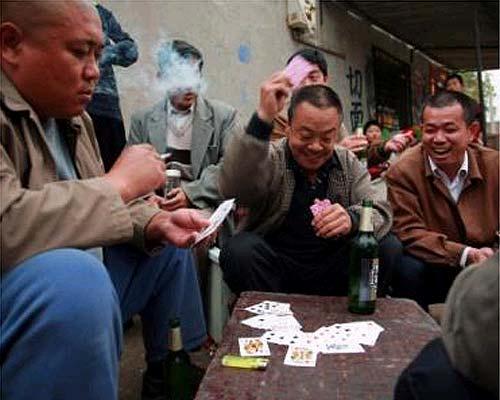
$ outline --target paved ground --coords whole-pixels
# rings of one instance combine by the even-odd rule
[[[144,349],[142,341],[142,327],[140,323],[140,319],[136,317],[134,320],[134,326],[126,331],[124,335],[124,351],[121,358],[120,379],[119,400],[140,400],[141,387],[142,383],[142,374],[145,370],[144,353]],[[190,353],[192,363],[199,367],[206,369],[211,359],[207,351],[203,350],[195,353]]]

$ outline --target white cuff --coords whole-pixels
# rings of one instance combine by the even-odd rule
[[[459,264],[462,268],[466,267],[467,260],[469,251],[472,250],[470,249],[472,248],[467,246],[463,251],[461,256]]]

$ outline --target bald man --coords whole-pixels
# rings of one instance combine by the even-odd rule
[[[98,60],[104,43],[99,16],[91,3],[84,1],[2,1],[1,6],[0,191],[1,248],[1,321],[0,352],[1,367],[0,398],[5,399],[50,399],[103,400],[116,399],[118,391],[118,364],[121,345],[121,321],[138,312],[142,315],[148,368],[144,382],[144,399],[161,397],[163,361],[167,352],[168,318],[176,316],[181,318],[185,348],[197,347],[206,336],[199,291],[190,251],[178,248],[189,246],[208,221],[192,210],[162,211],[138,199],[164,184],[164,165],[155,150],[149,145],[133,146],[124,151],[109,172],[105,174],[90,119],[84,112],[99,77]],[[122,243],[114,249],[113,262],[106,262],[106,268],[100,260],[102,246]],[[143,249],[159,248],[164,242],[173,244],[159,249],[156,256],[148,256]],[[123,243],[135,243],[136,250]]]

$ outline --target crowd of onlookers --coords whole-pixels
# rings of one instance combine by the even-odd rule
[[[112,65],[128,66],[138,60],[138,47],[107,8],[81,0],[73,2],[2,2],[1,33],[2,44],[0,193],[1,197],[1,395],[11,399],[40,398],[117,399],[119,358],[122,344],[122,323],[136,314],[141,315],[147,366],[143,379],[142,399],[163,399],[163,366],[167,351],[168,320],[174,316],[181,319],[184,347],[189,350],[200,348],[207,336],[196,265],[206,248],[217,240],[224,279],[235,294],[248,290],[345,296],[347,291],[350,240],[359,229],[361,201],[373,200],[373,228],[379,243],[378,295],[411,298],[426,310],[430,304],[447,300],[442,339],[431,343],[405,371],[396,389],[397,399],[440,398],[440,393],[453,393],[453,399],[498,397],[498,308],[499,152],[481,145],[478,103],[462,93],[463,83],[459,75],[449,75],[446,89],[424,100],[421,116],[421,141],[408,131],[385,136],[377,120],[367,121],[362,133],[350,134],[344,124],[342,99],[327,85],[330,77],[324,54],[313,48],[302,49],[291,55],[286,64],[299,60],[307,65],[307,73],[296,83],[285,66],[261,84],[259,101],[249,121],[241,121],[235,107],[205,97],[202,90],[203,54],[191,44],[178,39],[163,43],[157,54],[158,75],[166,94],[160,102],[133,115],[126,139]],[[208,222],[207,216],[225,199],[235,197],[238,208],[219,234],[205,239],[195,257],[190,246]],[[166,168],[180,170],[181,186],[164,193]],[[311,206],[324,199],[330,204],[313,216]],[[385,190],[373,184],[379,179]]]

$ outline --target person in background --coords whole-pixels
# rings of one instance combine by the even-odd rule
[[[315,84],[327,84],[329,79],[327,62],[323,53],[316,49],[303,48],[299,50],[290,56],[285,65],[289,65],[295,57],[300,56],[314,67],[304,79],[299,84],[296,89],[305,86]],[[350,135],[342,121],[338,134],[337,132],[336,140],[338,144],[352,151],[356,154],[366,149],[368,145],[367,139],[362,135]],[[271,137],[274,141],[286,136],[286,130],[288,126],[288,118],[286,114],[288,107],[283,107],[283,109],[275,118],[273,122],[273,131]]]
[[[468,267],[458,275],[447,297],[442,325],[442,337],[432,340],[402,373],[395,388],[394,400],[440,400],[446,398],[457,400],[494,400],[499,398],[499,258],[498,251],[494,256],[478,264]]]
[[[214,210],[222,200],[218,192],[216,176],[224,156],[225,149],[237,119],[237,111],[232,107],[219,101],[207,99],[201,95],[203,60],[201,52],[189,43],[181,40],[176,40],[163,44],[158,53],[159,82],[165,86],[165,98],[152,107],[136,113],[132,116],[128,144],[151,143],[159,153],[171,153],[172,157],[168,161],[167,168],[180,169],[182,182],[181,186],[166,194],[167,199],[160,204],[163,209],[171,211],[184,207]]]
[[[124,32],[112,12],[94,0],[96,8],[99,14],[105,39],[105,45],[99,62],[100,78],[94,90],[92,100],[87,107],[87,111],[92,119],[105,171],[109,171],[125,146],[126,141],[124,125],[121,112],[117,85],[113,69],[113,65],[128,67],[136,62],[138,58],[138,52],[137,45],[128,33]]]
[[[41,399],[109,400],[118,398],[118,372],[122,341],[122,321],[134,313],[140,313],[143,321],[143,334],[148,366],[143,387],[145,400],[162,396],[163,360],[167,354],[168,318],[176,316],[182,319],[184,344],[187,349],[199,346],[205,340],[206,332],[196,273],[190,251],[179,247],[190,247],[199,232],[210,223],[193,210],[163,211],[139,199],[165,183],[164,164],[152,146],[146,144],[126,148],[108,173],[104,172],[90,117],[84,112],[99,77],[98,61],[104,45],[100,16],[90,1],[63,1],[1,1],[0,150],[0,223],[1,238],[0,319],[1,399]],[[137,247],[136,258],[126,263],[101,263],[101,247],[118,243],[128,243]],[[146,254],[155,248],[156,254]]]
[[[464,87],[464,82],[462,76],[456,73],[455,73],[448,75],[445,82],[445,86],[446,90],[451,91],[453,91],[463,93],[465,88]]]
[[[471,126],[474,120],[474,111],[470,106],[470,97],[458,92],[442,91],[424,101],[422,115],[422,143],[406,151],[404,156],[391,166],[385,176],[388,186],[388,196],[394,212],[394,231],[403,244],[405,252],[401,263],[404,267],[395,271],[394,295],[412,298],[425,308],[429,304],[443,302],[450,287],[458,273],[468,265],[480,262],[492,256],[498,246],[499,214],[499,152],[470,142]]]
[[[408,147],[412,140],[409,136],[401,133],[397,133],[389,139],[384,141],[382,139],[382,129],[376,120],[370,120],[364,125],[363,132],[368,142],[368,169],[372,179],[376,179],[389,168],[389,159],[392,154],[404,152],[403,151]]]
[[[392,215],[387,202],[376,193],[371,184],[369,175],[352,152],[334,143],[342,121],[342,105],[336,93],[325,85],[305,85],[293,93],[288,114],[289,125],[284,139],[270,142],[273,122],[284,106],[292,85],[283,71],[273,75],[261,85],[260,105],[245,128],[235,133],[228,147],[219,178],[220,192],[227,198],[233,197],[250,210],[241,231],[231,238],[221,250],[220,263],[226,282],[235,293],[250,290],[327,295],[347,295],[349,241],[358,229],[361,200],[371,198],[374,203],[373,218],[375,233],[380,241],[380,255],[379,296],[384,294],[388,284],[391,268],[397,261],[401,246],[393,236],[386,236],[390,231]],[[326,199],[332,203],[314,217],[310,207],[317,201]]]

